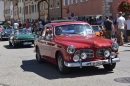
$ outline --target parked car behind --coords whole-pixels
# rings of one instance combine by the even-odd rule
[[[120,60],[118,56],[118,45],[115,41],[96,36],[93,30],[89,24],[85,22],[74,21],[68,20],[61,20],[57,21],[52,21],[44,26],[44,28],[39,36],[35,41],[36,57],[37,61],[40,63],[44,60],[45,60],[54,64],[58,66],[58,69],[61,74],[63,74],[68,73],[71,67],[79,67],[81,68],[85,66],[96,66],[103,65],[103,67],[107,70],[111,71],[115,68],[116,64],[116,62],[119,62]]]
[[[4,39],[8,39],[10,36],[13,30],[14,29],[2,29],[2,31],[0,33],[0,40],[2,41]]]
[[[15,48],[21,45],[30,45],[34,44],[35,33],[34,35],[30,30],[24,29],[17,29],[19,30],[15,30],[9,38],[9,43],[10,47],[11,45]]]

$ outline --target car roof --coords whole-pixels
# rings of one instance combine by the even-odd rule
[[[63,21],[60,20],[58,21],[53,21],[47,24],[48,25],[57,26],[69,24],[89,24],[86,22],[79,21],[69,20],[70,21],[63,20],[65,21],[61,20]]]

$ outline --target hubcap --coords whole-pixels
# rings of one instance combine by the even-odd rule
[[[63,67],[63,65],[62,61],[63,61],[61,57],[62,56],[59,56],[58,61],[58,66],[60,71],[62,71]]]

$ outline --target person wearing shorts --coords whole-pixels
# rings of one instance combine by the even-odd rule
[[[125,19],[122,15],[122,12],[119,12],[119,16],[117,20],[117,29],[118,27],[117,32],[119,38],[120,36],[120,45],[123,45],[124,44],[124,40],[123,35],[125,27]]]
[[[128,42],[130,42],[130,15],[129,15],[127,20],[126,21],[126,33],[128,38]]]

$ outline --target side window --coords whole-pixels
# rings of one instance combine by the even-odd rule
[[[47,27],[46,30],[45,35],[45,39],[48,40],[52,39],[53,35],[52,31],[52,27]]]

